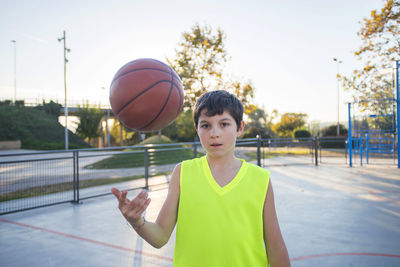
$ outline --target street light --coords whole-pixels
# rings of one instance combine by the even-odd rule
[[[14,45],[14,104],[16,101],[16,40],[11,40],[11,41]]]
[[[66,64],[68,61],[68,59],[66,57],[66,52],[70,52],[70,48],[66,48],[66,35],[64,30],[63,32],[63,37],[59,38],[58,39],[59,42],[63,41],[63,45],[64,45],[63,49],[64,57],[64,79],[65,99],[65,105],[64,109],[65,123],[65,148],[67,151],[69,147],[68,142],[68,130],[67,126],[68,120],[68,114],[67,95],[66,76]]]
[[[110,110],[107,106],[106,110],[107,108],[107,115],[105,120],[106,124],[106,135],[107,145],[108,147],[112,146],[110,144],[110,134],[109,129],[108,122],[110,118]],[[100,88],[105,91],[107,89],[103,86]]]
[[[337,62],[337,136],[341,135],[340,134],[339,116],[339,93],[340,89],[339,76],[339,64],[343,63],[342,62],[342,61],[336,58],[333,58],[334,61]]]

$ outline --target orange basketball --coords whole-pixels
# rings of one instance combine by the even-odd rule
[[[173,122],[182,110],[184,95],[182,84],[180,78],[172,68],[164,63],[154,59],[144,58],[131,61],[120,68],[115,75],[110,86],[110,103],[113,112],[122,123],[127,127],[136,131],[145,132],[156,131],[161,129]]]

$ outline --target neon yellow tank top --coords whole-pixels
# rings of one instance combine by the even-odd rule
[[[203,267],[246,266],[268,266],[268,261],[264,244],[263,231],[263,208],[269,180],[269,171],[252,164],[246,163],[243,159],[240,170],[230,183],[221,188],[213,177],[208,164],[206,156],[200,158],[182,162],[180,177],[180,194],[177,223],[177,228],[174,261],[174,267],[192,267],[199,266]]]

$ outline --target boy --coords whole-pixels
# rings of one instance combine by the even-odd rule
[[[244,130],[243,113],[243,106],[235,96],[223,90],[218,90],[205,93],[197,101],[194,112],[194,122],[201,143],[206,152],[205,157],[184,161],[176,166],[172,173],[167,197],[155,223],[146,221],[142,215],[151,201],[144,190],[134,199],[130,201],[126,198],[127,192],[112,188],[112,193],[118,198],[120,211],[140,236],[153,246],[159,248],[167,243],[174,228],[177,223],[176,241],[174,256],[174,266],[181,267],[205,266],[209,267],[236,266],[290,266],[287,250],[281,234],[274,205],[274,198],[268,171],[239,159],[234,156],[236,140]]]

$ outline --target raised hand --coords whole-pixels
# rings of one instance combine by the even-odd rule
[[[127,193],[126,189],[121,192],[115,188],[110,189],[114,195],[118,200],[119,204],[118,206],[120,210],[123,215],[127,220],[134,228],[140,225],[142,221],[142,215],[148,206],[151,200],[148,196],[147,192],[143,190],[132,200],[127,199]]]

